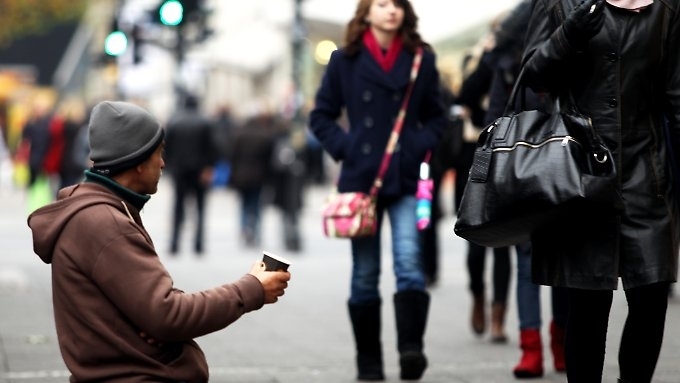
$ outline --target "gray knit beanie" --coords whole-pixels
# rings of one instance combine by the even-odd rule
[[[93,163],[92,171],[105,176],[111,176],[137,165],[148,159],[161,143],[164,136],[164,132],[160,124],[150,113],[138,106],[128,102],[104,101],[97,104],[92,110],[89,127],[90,158]]]

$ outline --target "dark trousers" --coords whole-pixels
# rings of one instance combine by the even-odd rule
[[[620,378],[625,382],[646,383],[651,381],[658,359],[662,343],[668,300],[668,283],[658,283],[625,290],[629,310],[621,338],[619,353]],[[594,290],[568,289],[569,311],[566,332],[565,346],[567,366],[567,377],[570,382],[595,383],[601,382],[606,345],[606,340],[609,317],[614,292],[610,290]]]
[[[437,225],[442,216],[440,200],[440,193],[439,189],[442,183],[443,174],[439,166],[432,165],[431,167],[433,184],[431,210],[430,225],[425,229],[420,232],[421,242],[421,256],[423,267],[428,285],[431,285],[437,282],[439,271],[439,251],[437,229]]]
[[[200,179],[200,172],[187,172],[174,175],[175,199],[173,215],[173,222],[171,242],[171,252],[175,254],[178,250],[181,230],[186,217],[186,201],[193,197],[196,208],[196,214],[194,242],[194,251],[202,254],[204,243],[205,199],[208,186],[202,183]]]
[[[507,303],[510,278],[510,250],[508,247],[492,248],[494,262],[493,263],[492,279],[493,291],[492,302],[497,303]],[[485,273],[486,254],[487,248],[468,241],[468,249],[467,264],[470,281],[470,290],[475,296],[484,293],[485,287],[484,277]]]

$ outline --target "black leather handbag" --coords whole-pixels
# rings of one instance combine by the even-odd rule
[[[524,102],[524,88],[520,86],[521,78],[520,74],[510,96],[504,115],[485,128],[479,138],[467,184],[463,194],[454,228],[456,235],[480,245],[490,247],[510,246],[529,240],[536,227],[545,228],[562,220],[580,214],[585,219],[614,215],[622,206],[615,165],[610,151],[595,131],[590,118],[582,115],[576,111],[573,96],[566,97],[568,103],[564,103],[558,98],[551,113],[535,110],[507,113],[514,108],[517,92],[522,89],[522,106]]]

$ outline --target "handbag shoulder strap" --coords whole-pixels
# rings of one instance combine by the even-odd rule
[[[382,184],[383,177],[387,171],[391,158],[396,146],[400,133],[402,129],[406,111],[410,98],[419,70],[423,54],[423,47],[418,47],[415,54],[410,74],[410,80],[402,102],[402,104],[394,124],[392,132],[389,139],[376,177],[369,193],[372,196],[377,196],[378,191]]]

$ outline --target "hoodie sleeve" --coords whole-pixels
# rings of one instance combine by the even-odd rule
[[[264,293],[262,285],[254,276],[247,274],[235,282],[199,292],[188,294],[174,288],[172,279],[160,261],[153,247],[141,233],[131,232],[115,238],[97,254],[92,276],[105,295],[138,327],[158,340],[173,341],[189,340],[224,328],[246,313],[261,308],[264,303]]]

